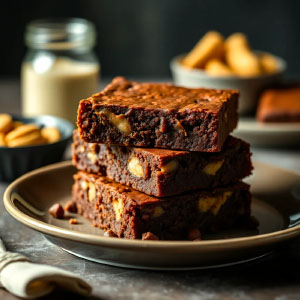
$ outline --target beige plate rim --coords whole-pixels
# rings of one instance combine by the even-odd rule
[[[237,247],[246,247],[249,245],[254,246],[263,243],[265,244],[272,243],[279,240],[282,241],[296,237],[300,235],[300,225],[269,233],[252,236],[233,238],[218,240],[210,240],[193,242],[189,241],[147,241],[123,239],[118,238],[106,237],[85,233],[59,227],[36,219],[27,215],[20,210],[19,210],[10,197],[16,187],[20,183],[29,177],[60,168],[66,168],[71,166],[71,161],[65,161],[37,169],[22,176],[11,183],[7,188],[3,197],[5,209],[17,220],[33,229],[48,235],[65,239],[82,242],[87,244],[98,245],[109,247],[127,249],[125,248],[138,249],[169,249],[173,248],[180,249],[202,249],[204,250],[208,248],[217,250],[221,244],[224,247],[229,248],[233,246]],[[286,172],[292,173],[300,177],[300,173],[298,172],[288,170],[264,163],[256,162],[256,164],[262,164]]]

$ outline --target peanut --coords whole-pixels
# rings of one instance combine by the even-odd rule
[[[61,135],[59,130],[55,127],[46,127],[41,130],[41,134],[44,138],[44,139],[48,141],[48,143],[54,143],[60,140],[61,139]]]
[[[144,177],[144,174],[143,167],[140,162],[138,158],[134,156],[132,156],[129,160],[128,165],[127,167],[129,172],[133,175],[137,177]]]
[[[155,218],[162,216],[164,213],[164,209],[160,206],[156,206],[153,211],[152,217],[153,216]]]
[[[6,114],[0,114],[0,146],[17,147],[32,145],[51,143],[57,142],[61,137],[59,130],[55,127],[46,127],[41,130],[39,125],[33,124],[25,124],[20,121],[14,121],[10,115]]]
[[[208,175],[216,175],[216,174],[218,171],[222,166],[224,162],[224,160],[221,160],[219,161],[207,164],[203,169],[203,172],[207,174]]]
[[[166,173],[166,172],[168,173],[174,171],[176,168],[177,170],[178,164],[179,166],[178,161],[174,160],[171,161],[161,167],[161,173]]]
[[[265,53],[260,56],[259,57],[263,71],[266,73],[275,73],[278,69],[278,63],[275,57],[272,55],[268,53]]]
[[[225,47],[227,51],[238,49],[243,49],[250,50],[250,48],[248,40],[246,36],[242,33],[237,32],[239,33],[234,33],[229,36],[226,40],[225,43]]]
[[[214,31],[209,31],[211,32],[206,33],[203,37],[190,52],[185,57],[182,61],[182,64],[190,68],[203,68],[207,61],[213,58],[219,58],[222,54],[224,50],[224,39],[219,33]]]
[[[80,185],[83,190],[87,190],[89,186],[89,183],[88,182],[83,180],[83,181],[80,182]]]
[[[34,124],[26,124],[21,126],[20,126],[11,131],[6,135],[6,139],[7,141],[11,141],[18,138],[22,136],[24,136],[30,133],[35,132],[39,132],[40,130],[39,126],[38,126]]]
[[[13,139],[10,138],[10,139],[7,138],[8,134],[6,137],[6,140],[7,146],[12,147],[20,147],[30,145],[34,145],[46,143],[46,140],[41,137],[40,131],[33,131],[23,136],[18,137]]]
[[[115,214],[116,221],[119,222],[121,219],[124,207],[123,200],[120,198],[116,200],[113,200],[112,205],[113,203],[113,207]]]
[[[129,123],[126,119],[124,115],[125,114],[116,115],[108,110],[106,108],[99,113],[105,115],[110,123],[112,123],[116,128],[117,126],[118,130],[128,135],[131,131],[131,128]]]
[[[95,200],[96,196],[96,191],[95,184],[91,182],[89,182],[88,198],[89,202],[93,202]]]
[[[227,200],[232,194],[232,192],[228,191],[222,194],[218,195],[215,197],[204,197],[199,199],[198,204],[198,208],[200,212],[206,212],[210,211],[215,215],[217,215],[221,207]]]
[[[87,158],[94,164],[95,164],[98,158],[97,154],[93,152],[88,152],[87,154]]]
[[[213,76],[231,76],[235,74],[230,70],[230,68],[229,67],[224,64],[224,63],[217,59],[213,59],[209,61],[208,62],[205,66],[205,69],[207,73]]]

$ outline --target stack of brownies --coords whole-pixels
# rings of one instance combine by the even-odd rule
[[[188,89],[167,84],[133,82],[118,76],[101,92],[81,101],[78,110],[78,130],[74,130],[73,155],[73,163],[79,171],[74,175],[73,196],[79,213],[91,220],[94,225],[103,229],[108,235],[132,239],[183,239],[198,240],[205,234],[222,230],[234,226],[246,226],[251,219],[251,196],[248,185],[240,181],[251,173],[252,168],[249,145],[243,141],[228,135],[237,125],[238,92],[233,90]]]

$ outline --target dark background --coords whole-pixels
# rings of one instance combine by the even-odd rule
[[[0,12],[0,23],[1,43],[0,52],[2,60],[0,71],[0,77],[18,77],[20,64],[26,50],[24,46],[23,37],[26,23],[33,19],[51,17],[82,17],[90,20],[95,23],[98,34],[98,44],[95,50],[102,64],[102,75],[107,76],[123,75],[151,77],[164,77],[169,76],[169,62],[172,57],[180,53],[189,51],[192,47],[204,33],[211,29],[218,30],[226,36],[233,32],[240,31],[247,34],[253,48],[268,51],[284,58],[288,64],[288,75],[293,76],[300,75],[300,37],[299,33],[300,25],[300,1],[248,0],[124,0],[63,0],[15,1],[11,0],[2,2]]]

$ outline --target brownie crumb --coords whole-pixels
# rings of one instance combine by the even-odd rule
[[[104,233],[105,238],[106,237],[119,237],[110,229],[106,231]]]
[[[74,224],[78,224],[78,223],[77,219],[73,218],[70,218],[69,220],[69,224],[73,225]]]
[[[73,213],[77,213],[77,206],[75,201],[69,200],[66,204],[64,208],[66,212],[67,211]]]
[[[56,203],[50,207],[48,211],[50,215],[54,217],[55,218],[59,219],[63,219],[64,217],[64,210],[60,203]]]
[[[189,230],[188,235],[188,239],[193,241],[197,240],[201,240],[201,234],[200,230],[196,228],[193,228]]]
[[[143,233],[142,236],[142,240],[159,240],[159,238],[154,234],[150,232],[145,232],[147,233]]]

